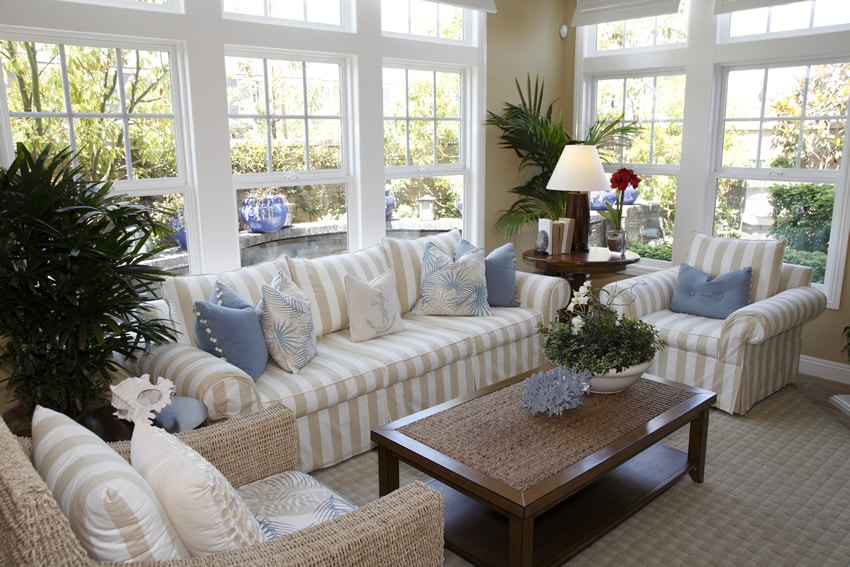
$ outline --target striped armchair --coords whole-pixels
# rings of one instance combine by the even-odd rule
[[[812,271],[810,267],[781,263],[786,241],[751,241],[710,237],[695,233],[685,262],[713,277],[748,266],[753,267],[750,303],[722,320],[673,312],[669,308],[679,273],[679,267],[668,268],[648,275],[611,283],[602,288],[614,298],[612,306],[625,316],[644,320],[654,325],[668,346],[657,354],[647,373],[716,392],[718,408],[731,414],[745,414],[756,402],[796,380],[798,372],[802,325],[820,315],[825,310],[826,296],[819,290],[811,287]]]

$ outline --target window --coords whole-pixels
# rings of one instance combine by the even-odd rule
[[[232,167],[234,174],[289,172],[306,172],[320,170],[343,170],[343,164],[341,74],[342,63],[283,59],[257,58],[226,56]]]
[[[171,52],[159,49],[128,49],[25,41],[5,40],[0,45],[6,88],[6,97],[13,140],[26,142],[34,148],[41,148],[47,143],[71,148],[92,179],[131,180],[179,177],[176,124],[172,101]]]
[[[717,30],[681,43],[640,47],[640,57],[636,59],[628,46],[597,54],[597,41],[608,24],[579,29],[579,78],[576,89],[582,116],[602,116],[620,109],[647,127],[642,135],[612,166],[628,162],[648,183],[639,198],[659,206],[667,252],[666,258],[661,248],[632,247],[646,257],[666,259],[685,255],[678,243],[688,244],[691,230],[744,239],[787,238],[785,261],[812,266],[815,285],[822,285],[831,308],[837,307],[848,244],[846,238],[850,208],[848,172],[842,152],[847,143],[848,103],[850,99],[850,60],[840,46],[850,42],[850,4],[828,0],[812,0],[715,15],[709,5],[691,3],[691,8],[683,7],[690,29]],[[788,35],[807,36],[810,42],[788,41]],[[671,37],[680,32],[659,27],[656,32]],[[732,49],[717,45],[731,40],[736,41]]]
[[[322,24],[339,27],[342,23],[342,5],[341,0],[223,0],[224,12],[233,15],[244,15],[256,17],[266,22],[277,20],[289,23],[299,23]]]
[[[422,0],[381,0],[382,28],[384,32],[437,39],[447,41],[464,41],[464,12],[462,8],[455,6]]]
[[[436,218],[460,218],[465,175],[443,175],[439,173],[465,172],[463,144],[465,126],[462,119],[462,88],[466,74],[456,71],[423,70],[386,66],[383,71],[384,149],[388,180],[387,195],[395,201],[395,212],[398,217],[416,217],[430,220]],[[433,216],[429,205],[419,204],[422,197],[435,199]]]
[[[682,0],[678,13],[672,14],[603,23],[596,26],[596,51],[603,51],[657,46],[681,43],[687,42],[687,31],[688,19],[687,8],[690,0]]]
[[[115,190],[130,192],[134,198],[156,199],[184,211],[191,265],[171,270],[213,274],[279,254],[294,242],[294,255],[324,255],[374,246],[386,235],[426,233],[462,226],[469,239],[483,241],[483,164],[484,74],[486,29],[483,11],[494,11],[493,0],[454,0],[440,4],[417,0],[371,1],[360,9],[354,0],[251,0],[193,1],[190,19],[175,11],[186,3],[179,0],[156,0],[157,4],[127,0],[90,0],[110,9],[42,0],[37,20],[20,2],[5,12],[0,29],[0,154],[9,160],[15,139],[25,138],[35,144],[53,140],[80,148],[93,174],[115,179]],[[243,199],[283,199],[288,206],[284,228],[270,232],[250,232],[240,215]],[[405,132],[386,132],[394,145],[384,152],[384,67],[410,71],[403,112],[389,114]],[[38,66],[20,71],[23,85],[35,75],[46,96],[28,101],[3,51],[9,41],[19,50],[27,41],[37,47]],[[419,219],[420,198],[434,198],[434,220]],[[116,85],[101,109],[94,104],[106,89],[99,87],[103,78]],[[96,68],[77,63],[75,50],[103,60]],[[426,96],[418,77],[421,71],[429,77],[430,95]],[[467,199],[469,215],[461,219],[462,195]],[[405,26],[387,32],[385,24],[403,21]],[[172,256],[187,259],[175,245]],[[391,153],[396,160],[389,166],[384,156]],[[30,61],[16,52],[18,62]],[[30,134],[40,128],[41,138]]]
[[[815,282],[823,283],[831,229],[836,186],[840,181],[840,168],[848,114],[850,62],[831,64],[800,65],[727,71],[725,83],[725,112],[716,203],[715,232],[742,238],[784,237],[788,240],[786,260],[813,266]]]
[[[818,0],[798,2],[787,4],[732,12],[729,17],[728,35],[733,38],[764,34],[777,34],[785,32],[795,32],[831,26],[847,26],[850,22],[850,4],[844,0]]]
[[[639,250],[642,256],[658,259],[669,259],[675,223],[677,176],[681,159],[682,128],[684,109],[685,74],[655,75],[610,79],[599,79],[595,81],[597,119],[605,120],[621,116],[627,121],[636,123],[643,129],[630,146],[604,150],[601,155],[610,161],[606,168],[610,173],[621,167],[634,168],[642,180],[638,188],[637,202],[626,209],[625,226],[632,249]],[[594,208],[604,208],[604,191],[591,195]]]

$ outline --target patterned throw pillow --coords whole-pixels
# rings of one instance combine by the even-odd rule
[[[198,347],[235,365],[256,380],[264,371],[268,361],[268,352],[258,316],[253,306],[219,281],[215,283],[209,302],[195,301],[196,322],[195,327],[195,339]]]
[[[429,242],[425,248],[421,276],[421,295],[410,311],[417,315],[459,315],[478,316],[491,314],[487,299],[487,292],[483,249],[478,249],[468,252],[455,262],[435,244]]]
[[[347,274],[344,281],[346,290],[351,340],[355,342],[365,341],[378,337],[403,331],[405,328],[401,312],[394,273],[391,269],[369,282],[363,280]]]
[[[297,471],[288,471],[248,484],[236,490],[242,500],[251,511],[262,527],[268,539],[277,538],[340,516],[357,508],[352,503],[307,474]]]
[[[257,308],[260,322],[269,354],[276,364],[286,371],[295,374],[313,358],[317,351],[317,340],[314,332],[311,302],[307,297],[290,278],[279,272],[269,285],[262,285],[262,298]]]
[[[131,462],[152,488],[184,544],[192,556],[200,556],[251,545],[265,541],[265,536],[259,524],[227,479],[201,455],[172,435],[161,429],[142,423],[136,423],[131,442]]]
[[[63,414],[38,406],[34,411],[32,422],[33,461],[36,469],[45,481],[81,543],[91,557],[104,562],[153,561],[184,558],[189,555],[150,486],[130,464],[95,434]]]

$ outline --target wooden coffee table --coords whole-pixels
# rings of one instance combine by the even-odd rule
[[[621,394],[587,396],[582,407],[565,412],[562,416],[531,416],[521,405],[522,382],[530,372],[371,430],[371,439],[378,445],[380,495],[385,495],[399,486],[399,461],[403,461],[433,477],[432,485],[445,496],[445,545],[473,563],[483,565],[554,565],[576,554],[652,500],[687,472],[696,483],[704,478],[709,410],[717,394],[646,375]],[[688,451],[680,451],[659,443],[663,438],[686,425],[690,426]]]

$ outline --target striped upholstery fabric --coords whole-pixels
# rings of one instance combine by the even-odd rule
[[[402,313],[408,313],[419,297],[419,292],[423,259],[425,248],[428,242],[432,242],[453,259],[462,235],[457,229],[440,234],[411,240],[384,237],[382,245],[386,252],[395,273]]]
[[[542,313],[543,323],[548,323],[561,307],[567,304],[571,298],[571,289],[567,282],[560,278],[542,278],[538,275],[525,272],[516,271],[516,295],[522,307],[533,306]]]
[[[611,283],[603,288],[616,297],[614,307],[625,316],[642,319],[655,325],[668,347],[657,354],[648,372],[672,380],[716,392],[718,396],[715,406],[729,413],[745,414],[753,404],[795,380],[798,372],[802,325],[820,315],[825,309],[826,299],[823,293],[811,286],[811,267],[783,264],[773,277],[777,293],[735,311],[724,320],[713,319],[671,312],[668,308],[676,283],[678,266],[647,275]]]
[[[133,360],[124,362],[129,370],[137,375],[149,374],[154,377],[166,377],[175,383],[176,395],[192,397],[201,401],[207,406],[210,420],[217,420],[236,416],[258,410],[261,406],[260,398],[253,381],[248,374],[229,363],[196,347],[180,343],[166,343],[155,347],[149,352]]]
[[[118,562],[140,560],[149,561],[185,558],[188,553],[152,490],[139,473],[123,458],[92,432],[63,414],[39,406],[34,413],[32,426],[33,464],[47,484],[76,535],[91,557],[101,561]]]
[[[285,258],[282,256],[274,260],[219,274],[206,274],[169,277],[162,283],[162,296],[168,304],[171,317],[178,335],[178,342],[197,346],[194,337],[195,314],[193,308],[195,301],[207,301],[217,280],[221,281],[253,305],[257,305],[261,297],[261,287],[263,283],[270,283],[278,271],[289,277],[289,268]]]
[[[685,263],[713,277],[748,266],[752,266],[752,277],[750,301],[759,301],[775,294],[779,288],[779,277],[786,244],[786,240],[743,240],[708,236],[694,232]]]
[[[458,230],[416,240],[385,239],[380,247],[335,256],[308,260],[293,258],[286,261],[291,277],[319,308],[314,314],[314,325],[321,327],[316,356],[294,376],[271,362],[256,382],[231,365],[187,344],[162,345],[129,365],[134,373],[168,377],[175,382],[178,394],[196,397],[207,405],[211,420],[232,417],[280,402],[292,409],[297,421],[301,466],[306,471],[332,465],[371,448],[370,430],[377,425],[534,368],[545,363],[537,323],[552,320],[569,299],[571,290],[564,279],[523,272],[516,272],[518,308],[494,308],[488,317],[414,316],[408,312],[418,296],[424,243],[431,240],[452,257],[461,236]],[[406,330],[355,344],[350,338],[344,280],[346,274],[370,281],[392,267],[397,280]],[[222,274],[219,279],[243,296],[253,300],[254,287],[273,277],[273,267],[247,278],[238,273]],[[191,293],[208,295],[216,277],[202,278],[181,280],[182,296],[194,301]]]
[[[390,269],[383,247],[375,246],[361,251],[312,259],[288,258],[289,265],[293,280],[312,301],[314,331],[317,337],[348,327],[349,322],[344,280],[346,273],[362,280],[371,281]]]

